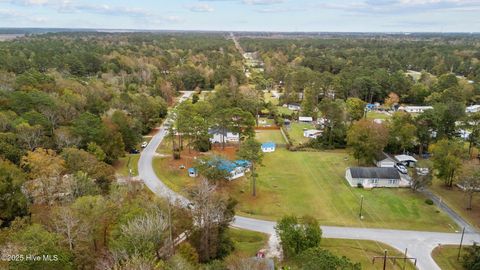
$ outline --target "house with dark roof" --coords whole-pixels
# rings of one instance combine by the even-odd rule
[[[345,177],[351,187],[357,187],[372,188],[377,187],[401,187],[401,176],[396,168],[386,167],[351,167],[346,170]]]

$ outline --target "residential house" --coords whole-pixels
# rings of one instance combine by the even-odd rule
[[[220,128],[213,128],[209,130],[210,137],[211,135],[210,142],[213,143],[223,143],[223,142],[227,143],[236,142],[234,143],[239,142],[239,134],[237,133],[226,130],[224,131]]]
[[[249,171],[251,166],[251,164],[249,161],[243,160],[230,161],[228,160],[222,159],[217,162],[218,164],[218,168],[225,171],[229,174],[227,178],[226,179],[230,181],[241,177],[245,175],[245,173]]]
[[[480,105],[471,105],[473,106],[468,106],[466,109],[466,113],[475,113],[480,112]]]
[[[431,106],[402,106],[398,108],[398,110],[403,111],[410,113],[422,113],[426,111],[426,110],[430,110],[434,108]]]
[[[372,188],[377,187],[400,187],[401,177],[399,173],[396,168],[362,167],[351,167],[346,170],[345,177],[351,187],[357,187]]]

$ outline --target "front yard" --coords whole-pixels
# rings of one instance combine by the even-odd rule
[[[432,256],[435,261],[442,270],[462,270],[464,269],[461,264],[461,261],[457,261],[458,251],[458,246],[452,245],[445,245],[443,246],[439,246],[435,248],[432,252]],[[464,254],[464,252],[462,249],[463,253],[461,254]]]
[[[317,218],[322,225],[328,225],[420,230],[444,231],[451,232],[458,229],[452,220],[434,206],[425,203],[425,197],[408,189],[392,189],[382,188],[370,190],[351,188],[344,178],[346,168],[357,164],[345,150],[316,152],[290,152],[280,145],[274,153],[266,153],[263,162],[264,166],[258,168],[257,191],[257,197],[251,197],[251,180],[244,177],[230,182],[224,181],[219,186],[220,191],[238,200],[237,213],[241,215],[250,216],[271,220],[276,220],[285,215],[292,214],[299,216],[308,214]],[[200,178],[189,178],[186,171],[194,162],[193,157],[184,155],[181,161],[173,161],[171,156],[155,158],[154,167],[159,176],[169,187],[178,192],[185,193],[185,189],[195,184]],[[283,141],[280,131],[276,130],[268,131],[258,131],[257,136],[258,141],[273,141],[279,144]],[[364,220],[359,220],[360,197],[364,195],[363,212]],[[234,150],[230,149],[225,154],[230,158],[234,158]],[[217,149],[215,154],[222,154],[221,150]],[[179,169],[180,165],[184,165],[186,169]]]

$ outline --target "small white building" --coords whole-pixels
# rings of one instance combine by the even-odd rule
[[[380,153],[382,154],[377,155],[376,159],[376,163],[377,167],[388,168],[394,168],[397,161],[393,158],[384,153]]]
[[[273,142],[266,142],[261,145],[261,148],[262,152],[266,153],[273,152],[276,150],[276,144]]]
[[[311,130],[306,130],[303,132],[303,136],[307,138],[315,139],[319,137],[320,135],[321,137],[322,132],[321,130],[309,129]]]
[[[466,113],[475,113],[480,112],[480,105],[471,105],[473,106],[468,106],[466,109]]]
[[[383,187],[400,187],[401,178],[399,172],[394,168],[363,167],[354,167],[346,169],[345,177],[351,187],[362,187],[366,188]]]
[[[434,108],[431,106],[402,106],[397,110],[401,110],[410,113],[422,113],[426,111],[426,110],[430,110]]]
[[[209,133],[211,137],[210,142],[214,144],[217,143],[224,143],[222,142],[229,143],[233,142],[235,143],[239,142],[239,134],[226,130],[227,131],[223,131],[219,128],[209,129]]]
[[[293,103],[291,104],[287,104],[287,108],[290,110],[296,111],[300,111],[301,109],[301,108],[300,104],[297,104]]]
[[[299,120],[299,122],[307,123],[311,123],[313,122],[313,118],[311,117],[304,116],[300,116],[298,120]]]

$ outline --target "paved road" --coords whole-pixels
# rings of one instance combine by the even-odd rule
[[[478,233],[478,230],[472,226],[456,212],[443,202],[440,197],[436,195],[429,190],[428,189],[424,189],[420,191],[424,194],[434,202],[436,206],[443,210],[447,215],[449,215],[452,220],[461,228],[465,228],[465,231],[469,233]]]
[[[402,252],[408,247],[408,255],[414,257],[418,258],[417,267],[422,270],[441,270],[431,258],[431,251],[440,244],[458,244],[461,236],[459,233],[444,233],[417,231],[397,230],[365,228],[322,226],[323,236],[327,238],[353,239],[364,240],[372,240],[382,242],[391,246]],[[149,144],[142,152],[138,163],[139,175],[150,190],[160,197],[166,198],[173,202],[177,202],[183,206],[187,206],[189,202],[186,198],[168,188],[157,176],[154,171],[152,162],[158,147],[166,135],[166,130],[162,125],[158,133],[153,137]],[[232,226],[238,228],[270,234],[270,245],[278,248],[278,240],[275,235],[274,222],[243,217],[236,216]],[[480,235],[475,233],[465,233],[464,244],[471,244],[474,242],[480,242]],[[182,97],[184,99],[189,98],[192,92],[185,92]]]

